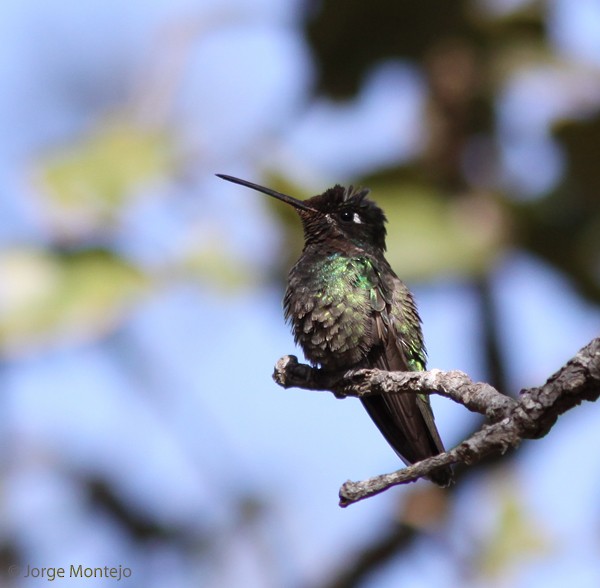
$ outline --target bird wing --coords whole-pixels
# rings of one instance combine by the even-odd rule
[[[393,276],[394,283],[391,288],[384,288],[380,280],[372,295],[372,332],[374,340],[368,359],[368,366],[388,371],[411,371],[425,368],[425,358],[418,316],[410,293],[397,277]],[[405,463],[409,464],[445,451],[436,427],[428,396],[417,394],[401,394],[385,394],[366,397],[361,400],[368,413],[388,442]],[[442,469],[432,475],[433,481],[445,486],[450,482],[452,475],[450,469]]]

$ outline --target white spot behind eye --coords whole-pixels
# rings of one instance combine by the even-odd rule
[[[362,224],[362,221],[358,213],[355,212],[353,216],[353,222],[358,224]]]

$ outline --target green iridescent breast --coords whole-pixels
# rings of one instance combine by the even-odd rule
[[[377,274],[371,261],[365,257],[349,258],[337,253],[307,267],[295,267],[291,275],[285,299],[286,318],[291,321],[295,338],[302,347],[308,359],[315,363],[332,367],[343,367],[353,365],[363,359],[372,343],[371,323],[373,310],[385,303],[377,298]]]

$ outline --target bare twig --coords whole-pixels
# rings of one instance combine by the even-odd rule
[[[517,401],[502,394],[487,383],[474,383],[465,373],[457,371],[392,372],[370,369],[333,373],[298,363],[296,356],[285,356],[277,362],[273,378],[283,388],[296,387],[312,390],[328,390],[341,398],[349,396],[359,397],[384,393],[416,393],[439,394],[462,404],[468,409],[485,415],[489,422],[469,438],[451,450],[416,463],[396,472],[378,476],[359,482],[347,482],[340,488],[340,505],[345,506],[382,492],[392,486],[411,482],[426,476],[439,467],[456,463],[471,464],[490,454],[517,447],[523,439],[535,439],[546,435],[560,415],[585,400],[594,401],[600,396],[600,338],[596,338],[579,351],[577,355],[540,387],[522,390]]]

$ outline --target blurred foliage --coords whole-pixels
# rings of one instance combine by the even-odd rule
[[[600,116],[589,119],[564,123],[558,127],[555,133],[564,150],[567,162],[566,173],[561,184],[555,191],[539,201],[515,206],[514,214],[519,224],[520,245],[544,258],[568,276],[581,294],[591,301],[600,302],[600,167],[597,160],[597,147],[600,143]]]
[[[177,278],[185,280],[194,278],[203,283],[210,283],[212,287],[218,288],[223,292],[230,292],[235,291],[256,281],[256,276],[252,274],[249,268],[223,250],[222,244],[226,237],[222,234],[220,239],[216,237],[203,246],[191,246],[185,253],[180,263],[176,268],[172,268],[163,278],[167,280]]]
[[[128,313],[131,305],[145,289],[147,283],[140,271],[116,255],[100,250],[89,250],[66,253],[55,253],[45,250],[25,249],[3,250],[0,255],[0,353],[4,355],[17,355],[44,346],[50,341],[57,340],[71,343],[97,339],[115,328]]]
[[[489,379],[503,390],[504,366],[490,281],[497,259],[509,248],[532,253],[561,271],[590,300],[600,303],[600,167],[595,160],[600,137],[598,103],[587,107],[556,127],[555,136],[566,162],[565,174],[551,191],[531,197],[512,189],[502,178],[500,148],[502,138],[497,99],[516,75],[539,66],[562,68],[571,66],[550,42],[546,25],[549,3],[531,2],[499,16],[485,10],[483,2],[436,0],[414,2],[391,0],[306,0],[303,29],[314,60],[317,81],[308,103],[324,98],[355,100],[371,70],[390,60],[407,60],[422,76],[427,93],[422,125],[426,139],[422,150],[413,159],[377,169],[354,182],[369,186],[389,217],[388,249],[390,262],[404,279],[427,280],[448,273],[473,282],[481,297],[482,348],[486,349]],[[163,183],[171,186],[192,177],[188,191],[199,197],[194,172],[199,163],[213,165],[212,153],[191,153],[187,171],[174,155],[181,147],[172,128],[143,126],[124,108],[117,114],[100,116],[88,133],[38,158],[34,165],[35,195],[42,210],[41,221],[49,233],[47,249],[14,245],[0,251],[0,353],[13,357],[55,342],[97,340],[118,327],[138,300],[166,282],[183,277],[232,290],[257,278],[224,244],[228,235],[190,217],[191,231],[203,232],[197,240],[191,239],[153,272],[120,254],[110,239],[121,226],[123,211],[152,186]],[[401,519],[362,550],[331,585],[356,586],[434,528],[444,525],[453,494],[426,489],[411,495],[389,520]],[[500,512],[472,567],[488,578],[498,578],[525,557],[534,557],[547,549],[543,530],[529,515],[515,488],[499,493]],[[112,514],[137,539],[182,541],[163,522],[134,518],[105,479],[90,481],[90,500]],[[301,246],[302,237],[295,211],[272,202],[272,209],[286,225],[291,225],[289,253],[294,257]],[[275,189],[301,197],[310,196],[304,186],[292,184],[277,169],[264,183]],[[269,507],[241,501],[250,524],[258,526]],[[11,545],[0,556],[16,562]],[[290,259],[281,262],[287,271]]]
[[[517,483],[509,478],[501,481],[495,489],[496,498],[494,502],[497,510],[497,519],[492,527],[490,535],[480,542],[480,549],[474,566],[479,568],[481,575],[486,582],[509,576],[511,569],[526,560],[547,555],[551,546],[547,539],[542,525],[533,519],[526,506],[522,501]]]
[[[421,154],[410,162],[376,170],[359,182],[370,187],[389,217],[388,257],[400,275],[408,281],[427,280],[442,274],[484,278],[505,248],[522,248],[535,253],[569,275],[587,297],[600,301],[598,261],[600,216],[598,190],[600,175],[593,156],[599,125],[588,120],[562,124],[556,135],[565,151],[569,165],[563,183],[551,195],[526,202],[515,200],[493,176],[498,164],[496,152],[484,146],[496,142],[495,97],[513,73],[540,62],[558,62],[547,44],[543,6],[534,3],[496,18],[475,2],[435,0],[418,3],[382,1],[366,4],[357,0],[329,0],[306,3],[305,31],[314,55],[319,80],[315,91],[339,98],[355,97],[372,68],[389,59],[409,60],[420,67],[430,90],[423,123],[428,140]],[[119,222],[119,216],[128,202],[154,182],[169,182],[177,174],[173,133],[141,125],[123,111],[104,117],[86,135],[40,159],[35,168],[46,220],[58,243],[89,243],[108,234]],[[252,281],[254,275],[218,244],[226,236],[217,234],[217,241],[202,245],[192,244],[164,275],[189,274],[229,289]],[[28,322],[16,315],[4,323],[4,338],[20,332],[41,332],[44,324],[57,325],[67,317],[57,304],[42,306],[56,310],[55,318],[25,311]],[[286,259],[281,260],[281,278],[301,247],[302,238],[295,212],[274,204],[273,209],[291,227]],[[264,181],[276,189],[302,197],[313,195],[277,174]],[[70,293],[69,300],[94,291],[93,284]]]
[[[419,2],[377,0],[367,3],[360,0],[335,0],[313,1],[309,5],[309,17],[306,25],[307,37],[316,56],[319,90],[336,97],[345,97],[355,94],[359,89],[366,73],[384,59],[397,58],[421,61],[428,55],[432,47],[449,38],[478,38],[469,12],[472,2],[465,0],[448,1],[444,0],[426,0]]]
[[[90,132],[61,150],[53,151],[38,162],[37,171],[48,219],[58,233],[68,238],[80,235],[89,235],[90,231],[101,231],[113,224],[122,207],[143,188],[155,181],[164,180],[174,172],[174,160],[170,138],[165,132],[137,124],[123,113],[99,121]]]
[[[445,198],[431,186],[420,184],[405,184],[371,183],[378,202],[382,205],[388,218],[387,257],[397,272],[409,281],[429,279],[433,276],[454,275],[473,275],[485,272],[493,263],[508,238],[504,213],[496,200],[489,194],[466,195],[450,200]]]

